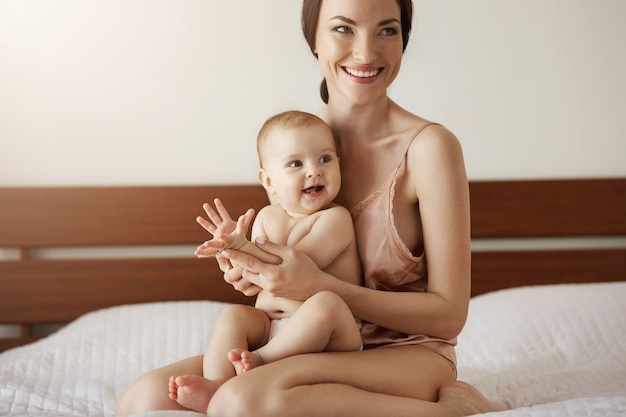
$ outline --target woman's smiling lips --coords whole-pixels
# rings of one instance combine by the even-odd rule
[[[354,68],[346,67],[341,68],[348,74],[354,77],[361,78],[370,78],[375,77],[381,72],[383,68],[358,69]]]

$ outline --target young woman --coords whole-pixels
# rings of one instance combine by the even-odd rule
[[[460,144],[452,133],[401,108],[387,96],[387,89],[398,74],[411,27],[412,7],[411,0],[304,0],[302,19],[304,34],[323,72],[322,97],[327,104],[318,115],[332,127],[339,144],[343,184],[337,201],[352,212],[366,286],[353,286],[319,270],[311,259],[294,249],[263,240],[257,242],[260,248],[282,259],[281,265],[270,265],[240,252],[229,250],[221,261],[226,281],[245,294],[254,294],[261,288],[277,296],[303,300],[320,291],[336,292],[363,322],[362,333],[365,350],[358,352],[326,352],[290,357],[253,370],[226,382],[214,395],[208,409],[209,416],[385,416],[462,416],[500,409],[468,384],[456,381],[454,344],[466,320],[470,291],[470,223],[468,187]],[[118,413],[124,415],[147,410],[177,408],[166,396],[169,375],[202,374],[202,358],[197,356],[144,375],[121,398]],[[229,261],[245,267],[229,269]]]

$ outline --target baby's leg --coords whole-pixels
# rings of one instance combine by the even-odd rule
[[[331,292],[325,291],[316,294],[304,302],[275,337],[265,345],[252,352],[260,357],[262,363],[270,363],[296,354],[326,351],[347,351],[361,349],[361,336],[353,315],[343,300],[337,295]],[[253,357],[249,369],[256,363]]]
[[[204,356],[203,367],[203,376],[220,384],[236,375],[233,365],[228,358],[229,352],[234,349],[253,350],[266,343],[269,336],[270,320],[265,312],[254,307],[243,305],[231,305],[222,312],[216,324]]]
[[[236,375],[236,371],[227,356],[232,349],[254,349],[264,344],[268,339],[270,322],[266,313],[253,307],[244,305],[231,305],[224,310],[217,321],[203,359],[203,377],[195,376],[179,376],[170,378],[169,385],[169,397],[184,407],[200,412],[205,413],[211,399],[216,390],[226,381]]]

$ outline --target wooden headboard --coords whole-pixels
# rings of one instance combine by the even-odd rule
[[[193,257],[193,248],[207,238],[207,234],[193,219],[202,213],[201,204],[219,196],[232,213],[242,213],[250,207],[257,209],[268,203],[264,190],[258,185],[201,186],[52,188],[0,188],[0,248],[9,254],[7,260],[0,260],[0,324],[19,324],[22,330],[19,338],[0,340],[0,350],[32,341],[31,328],[35,324],[68,322],[86,312],[110,306],[141,302],[208,299],[229,302],[252,303],[252,299],[244,297],[222,281],[222,274],[213,259],[198,260]],[[470,183],[473,237],[479,242],[488,238],[491,247],[473,252],[472,265],[473,295],[521,285],[626,280],[626,247],[602,248],[571,248],[498,250],[499,243],[511,238],[532,238],[626,236],[626,178],[584,180],[474,182]],[[47,249],[69,248],[69,253],[85,247],[91,248],[90,255],[69,259],[65,257],[50,259],[45,254]],[[176,247],[188,248],[188,256],[148,256],[151,250]],[[112,247],[118,247],[116,255],[98,256]]]

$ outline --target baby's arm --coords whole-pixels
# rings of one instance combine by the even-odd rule
[[[215,211],[209,204],[205,203],[203,207],[209,219],[209,221],[199,216],[196,220],[203,228],[213,235],[213,239],[206,241],[196,249],[196,256],[202,258],[215,256],[225,249],[234,249],[256,257],[266,263],[277,264],[281,262],[280,258],[263,251],[250,241],[246,237],[254,213],[254,209],[249,209],[245,214],[240,216],[236,222],[232,219],[220,199],[214,199]]]
[[[320,212],[321,216],[314,223],[308,233],[301,238],[293,247],[308,255],[316,263],[319,268],[332,275],[347,282],[360,285],[362,278],[361,266],[356,245],[354,229],[350,213],[343,206],[335,206]]]

